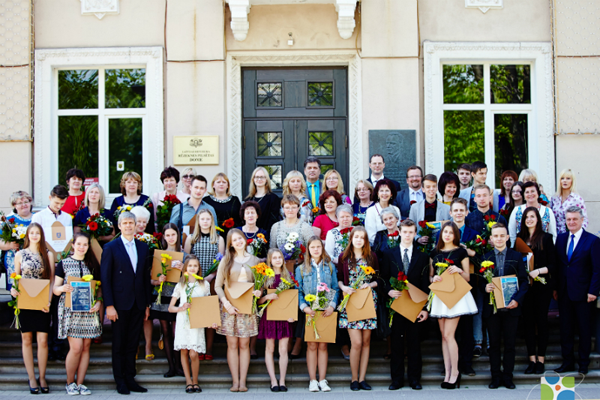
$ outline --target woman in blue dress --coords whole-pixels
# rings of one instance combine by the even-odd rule
[[[84,208],[78,211],[73,221],[74,233],[80,232],[82,228],[93,215],[100,214],[113,224],[113,229],[111,234],[105,236],[101,236],[97,239],[101,246],[110,241],[115,236],[114,227],[114,221],[110,210],[104,208],[105,206],[105,193],[102,187],[98,183],[94,183],[88,187],[85,193],[84,204]]]
[[[149,234],[153,234],[155,229],[154,216],[152,210],[153,206],[150,198],[146,195],[142,194],[142,183],[141,176],[135,172],[131,171],[123,174],[120,183],[120,187],[122,195],[115,198],[111,206],[111,212],[114,221],[118,221],[118,217],[123,210],[123,207],[129,206],[132,208],[136,206],[141,206],[149,208],[150,214],[149,220],[146,226],[145,232]],[[118,227],[114,228],[118,231]]]

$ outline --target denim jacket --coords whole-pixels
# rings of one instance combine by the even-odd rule
[[[307,294],[312,294],[316,295],[317,291],[317,286],[319,283],[317,277],[317,269],[318,267],[321,281],[326,284],[334,293],[333,298],[328,305],[334,308],[336,308],[339,295],[339,288],[337,280],[337,271],[335,265],[332,263],[326,264],[322,261],[316,269],[314,262],[313,262],[310,274],[305,273],[304,268],[304,264],[302,264],[296,268],[295,277],[299,284],[299,307],[302,311],[308,305],[304,298]]]

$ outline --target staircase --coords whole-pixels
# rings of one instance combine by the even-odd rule
[[[10,323],[4,323],[0,328],[0,390],[24,390],[27,386],[27,376],[21,355],[20,332],[9,327]],[[184,377],[163,378],[163,374],[167,371],[168,365],[163,351],[159,350],[156,342],[159,336],[159,327],[156,323],[153,337],[155,341],[153,347],[156,359],[151,362],[144,360],[143,341],[140,347],[136,380],[143,386],[150,388],[171,388],[178,389],[184,386]],[[110,324],[106,324],[104,328],[103,343],[99,345],[92,345],[90,365],[85,383],[92,389],[115,389],[111,366],[111,339],[112,333]],[[199,383],[204,388],[229,388],[231,379],[226,359],[226,344],[223,338],[216,334],[213,354],[216,358],[212,361],[201,361]],[[423,371],[422,384],[437,385],[442,381],[441,374],[443,367],[440,341],[436,323],[429,324],[429,338],[422,340],[423,362]],[[387,386],[390,382],[389,361],[382,359],[387,348],[386,343],[374,340],[371,349],[371,358],[366,381],[375,386]],[[330,345],[329,350],[328,380],[332,386],[347,386],[350,382],[350,363],[341,357],[339,348],[335,345]],[[268,387],[270,381],[264,362],[264,344],[259,340],[257,348],[260,359],[251,361],[248,380],[249,387]],[[526,383],[531,384],[539,383],[540,376],[522,374],[528,363],[524,340],[520,332],[517,344],[515,373],[514,380],[517,385]],[[558,319],[551,314],[551,334],[546,363],[547,370],[556,368],[561,364],[558,330]],[[308,383],[306,361],[304,357],[290,362],[286,382],[289,387],[305,387]],[[477,375],[473,377],[463,376],[463,386],[488,384],[491,378],[489,370],[489,358],[485,355],[472,362]],[[49,361],[48,366],[47,379],[52,388],[63,388],[65,384],[65,369],[63,361]],[[590,373],[586,378],[586,383],[600,383],[600,355],[592,352],[592,362],[590,366]],[[2,315],[9,311],[1,303]]]

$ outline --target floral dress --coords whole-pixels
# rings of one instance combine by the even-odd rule
[[[377,320],[376,318],[350,322],[348,320],[346,308],[339,315],[338,324],[339,328],[346,329],[369,330],[373,330],[377,329]],[[366,267],[368,266],[364,259],[360,259],[357,263],[356,267],[350,271],[349,286],[355,283],[360,273],[361,267]],[[372,289],[372,293],[376,311],[377,309],[377,300],[378,298],[376,290]],[[372,278],[368,275],[364,283],[370,283]]]
[[[572,206],[576,206],[582,209],[584,215],[582,228],[587,228],[588,222],[587,212],[585,203],[582,197],[574,193],[570,193],[566,200],[563,202],[561,196],[552,196],[549,207],[551,208],[554,213],[556,221],[556,228],[558,233],[566,233],[568,230],[566,224],[566,210]]]

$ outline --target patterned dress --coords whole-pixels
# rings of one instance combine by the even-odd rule
[[[328,254],[334,261],[338,259],[342,254],[346,248],[343,244],[344,239],[339,227],[337,227],[330,230],[327,234],[325,244],[325,249]],[[349,237],[349,232],[345,235]]]
[[[70,308],[65,306],[66,298],[66,293],[62,293],[59,300],[58,309],[58,338],[61,339],[68,337],[84,339],[92,339],[98,337],[102,334],[102,328],[99,318],[99,312],[89,313],[91,312],[73,312]],[[72,257],[68,257],[60,262],[57,267],[55,275],[64,279],[66,284],[68,276],[79,278],[83,276],[91,274],[91,272],[87,266],[83,261],[73,259]]]
[[[347,312],[345,308],[339,315],[338,324],[339,328],[346,329],[369,330],[373,330],[377,329],[377,318],[370,319],[351,322],[348,321]],[[361,266],[368,266],[364,259],[360,259],[357,263],[356,267],[350,271],[349,286],[355,283],[358,278]],[[372,293],[376,311],[377,309],[377,300],[378,298],[376,290],[372,288]],[[371,277],[367,276],[365,283],[371,283]]]
[[[218,241],[214,244],[210,242],[210,235],[208,234],[201,233],[201,236],[197,242],[192,245],[191,253],[195,255],[198,259],[200,263],[202,275],[204,277],[206,273],[212,265],[216,255],[218,252]]]
[[[50,331],[51,313],[37,310],[26,310],[24,309],[20,311],[19,317],[21,328],[20,326],[21,333],[30,332],[42,332],[49,333]],[[43,267],[42,259],[39,253],[34,253],[27,249],[20,250],[21,256],[21,277],[27,279],[42,279]]]
[[[587,212],[585,203],[582,197],[575,193],[570,193],[566,200],[563,203],[561,196],[552,196],[549,206],[555,214],[557,233],[566,233],[568,230],[566,224],[566,210],[572,206],[576,206],[582,209],[584,217],[582,227],[587,229],[588,221]]]

